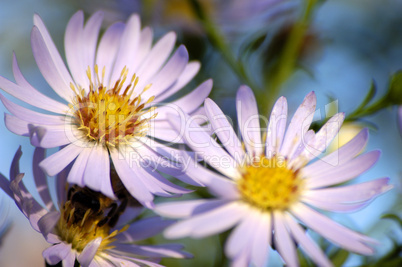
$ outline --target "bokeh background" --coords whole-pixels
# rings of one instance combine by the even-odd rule
[[[367,94],[373,80],[377,86],[376,100],[386,91],[390,75],[402,68],[402,0],[338,0],[318,1],[313,11],[302,40],[301,49],[294,59],[294,65],[286,79],[279,81],[275,75],[280,59],[280,54],[286,46],[290,30],[303,13],[304,1],[254,0],[205,0],[199,1],[217,30],[227,41],[234,57],[241,60],[246,75],[242,75],[211,43],[187,0],[153,0],[147,1],[125,0],[75,0],[64,1],[44,0],[0,0],[0,75],[12,80],[12,52],[16,53],[21,69],[27,80],[42,92],[56,97],[40,74],[33,57],[30,46],[33,13],[38,13],[46,24],[59,50],[63,54],[63,36],[66,25],[72,14],[82,8],[88,15],[101,8],[106,12],[105,27],[118,20],[126,20],[131,13],[136,12],[141,14],[143,25],[152,25],[156,38],[173,29],[178,35],[178,43],[184,43],[189,50],[190,58],[203,63],[194,85],[208,78],[214,78],[214,88],[210,96],[222,107],[224,112],[234,117],[235,94],[238,86],[248,80],[258,89],[259,109],[267,115],[273,101],[280,95],[287,96],[289,105],[289,114],[293,113],[307,93],[314,90],[317,95],[321,118],[325,117],[325,108],[328,103],[337,100],[339,111],[351,113]],[[354,182],[360,182],[382,177],[390,177],[395,188],[361,211],[351,214],[329,214],[336,220],[377,239],[381,242],[374,257],[366,258],[350,254],[345,261],[340,261],[345,266],[356,266],[375,262],[395,247],[395,242],[401,246],[402,238],[401,226],[395,221],[381,218],[384,214],[402,215],[401,193],[402,163],[402,137],[398,130],[396,106],[390,106],[344,128],[339,140],[350,137],[363,127],[370,126],[370,138],[366,150],[381,149],[382,155],[378,163],[365,174],[357,178]],[[41,253],[47,246],[41,235],[32,230],[28,222],[15,205],[4,193],[0,191],[0,231],[3,235],[0,244],[0,266],[45,266]],[[33,149],[28,139],[10,133],[1,121],[0,126],[0,172],[7,176],[13,155],[21,145],[24,152],[20,167],[26,174],[24,181],[29,189],[33,187],[31,169]],[[222,266],[219,236],[198,240],[182,240],[188,250],[196,255],[194,260],[165,261],[166,266]],[[271,266],[279,266],[278,257],[272,257]],[[5,112],[4,106],[0,105],[0,113]]]

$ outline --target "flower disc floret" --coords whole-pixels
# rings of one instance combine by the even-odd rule
[[[263,156],[253,160],[251,164],[248,164],[241,168],[242,178],[238,180],[238,188],[244,200],[256,207],[265,210],[284,210],[289,209],[290,205],[298,201],[302,187],[302,181],[294,170],[288,168],[286,160],[281,160],[277,157],[268,158]]]
[[[100,80],[97,66],[95,66],[96,81],[92,81],[91,72],[88,67],[87,74],[90,84],[89,93],[82,89],[76,90],[73,84],[71,87],[76,95],[70,108],[74,110],[74,121],[78,128],[89,141],[94,141],[109,146],[115,147],[122,143],[127,143],[133,138],[139,138],[146,135],[149,128],[149,120],[156,117],[156,113],[144,119],[144,114],[155,111],[155,107],[146,110],[146,105],[150,103],[154,100],[154,96],[150,97],[147,101],[141,103],[141,95],[152,86],[148,84],[139,95],[133,98],[132,97],[135,88],[139,80],[138,76],[133,75],[130,82],[123,90],[123,86],[127,78],[128,70],[125,66],[121,73],[120,79],[117,80],[113,88],[108,89],[103,83],[105,68],[102,72],[102,79]]]

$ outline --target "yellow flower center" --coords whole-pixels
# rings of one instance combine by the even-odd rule
[[[103,214],[96,215],[91,209],[86,210],[83,217],[79,215],[79,210],[74,207],[69,199],[61,209],[61,216],[55,228],[56,232],[60,239],[67,243],[72,245],[72,249],[81,252],[86,246],[89,243],[97,238],[101,237],[102,239],[101,243],[98,249],[98,252],[114,248],[111,244],[117,239],[113,238],[118,234],[128,229],[128,225],[124,226],[121,230],[116,230],[110,233],[111,228],[107,223],[100,226],[97,225],[101,220],[105,218]]]
[[[269,159],[263,156],[250,163],[241,168],[242,178],[238,180],[238,188],[244,200],[254,206],[264,210],[286,210],[294,203],[298,201],[303,184],[301,178],[297,176],[297,171],[288,168],[286,160],[280,160],[275,156]]]
[[[88,66],[87,75],[90,82],[90,87],[88,92],[81,88],[75,88],[72,83],[70,86],[76,95],[69,107],[73,109],[74,118],[73,122],[89,140],[109,146],[115,147],[122,143],[127,143],[134,138],[145,136],[149,128],[149,121],[157,116],[157,112],[145,118],[145,113],[154,113],[155,107],[147,108],[147,105],[154,100],[154,96],[150,97],[147,101],[142,101],[141,95],[152,86],[150,85],[145,86],[141,93],[134,97],[133,96],[134,91],[139,79],[135,74],[132,76],[131,81],[123,90],[123,86],[127,78],[128,73],[128,69],[124,67],[119,78],[116,82],[113,88],[108,89],[103,83],[105,72],[105,68],[103,68],[101,80],[99,77],[98,66],[94,67],[96,79],[92,80],[91,72]]]

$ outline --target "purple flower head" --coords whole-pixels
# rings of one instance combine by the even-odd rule
[[[183,129],[185,141],[215,172],[189,159],[186,171],[188,175],[204,183],[215,198],[166,203],[157,206],[156,211],[162,215],[183,220],[166,229],[165,236],[169,238],[179,238],[187,236],[198,238],[222,232],[234,227],[225,245],[225,253],[232,261],[233,266],[266,266],[269,248],[274,246],[287,266],[297,266],[298,262],[295,243],[319,266],[333,266],[329,260],[301,225],[311,229],[338,246],[358,254],[369,255],[374,253],[372,245],[378,243],[373,239],[351,230],[333,221],[313,208],[335,212],[350,212],[362,209],[378,196],[390,190],[393,186],[389,184],[389,178],[382,178],[358,184],[338,185],[351,180],[369,169],[379,158],[381,152],[375,151],[359,154],[368,141],[368,130],[364,129],[345,145],[325,156],[318,158],[337,134],[344,119],[344,113],[339,113],[330,118],[317,133],[310,129],[316,106],[316,97],[314,92],[309,93],[298,108],[287,126],[287,100],[283,96],[278,99],[272,110],[265,134],[261,133],[260,121],[255,98],[250,88],[243,86],[237,92],[237,117],[241,135],[240,139],[219,107],[210,98],[205,101],[206,113],[213,130],[220,142],[219,144],[204,130],[187,118],[181,122],[172,116],[171,122],[178,131]]]

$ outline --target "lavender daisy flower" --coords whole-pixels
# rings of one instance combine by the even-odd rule
[[[286,131],[287,113],[287,102],[285,97],[280,97],[272,109],[264,142],[261,133],[255,97],[249,87],[241,86],[237,94],[237,115],[244,147],[225,116],[216,104],[208,98],[204,105],[212,127],[223,146],[221,146],[193,122],[186,122],[185,129],[184,137],[189,146],[201,156],[204,161],[218,172],[214,172],[193,162],[187,166],[187,173],[203,182],[215,197],[214,199],[203,199],[159,204],[155,209],[159,214],[184,220],[166,229],[165,236],[169,238],[179,238],[187,236],[197,238],[219,233],[235,227],[225,245],[226,255],[232,260],[233,266],[265,266],[268,256],[269,247],[274,246],[288,267],[299,265],[294,240],[318,266],[333,266],[303,227],[311,229],[338,246],[356,253],[370,256],[374,251],[371,245],[378,243],[373,239],[351,230],[333,221],[311,207],[334,212],[349,212],[359,210],[368,205],[373,199],[392,188],[389,184],[389,178],[383,178],[359,184],[347,185],[338,185],[354,178],[370,168],[379,159],[380,151],[373,151],[359,155],[368,140],[368,132],[366,128],[349,142],[335,151],[318,160],[310,162],[323,152],[337,133],[344,119],[344,113],[337,113],[316,133],[309,129],[316,106],[316,98],[314,92],[308,94],[295,113]],[[183,128],[179,121],[173,118],[171,122],[178,130]]]
[[[122,182],[129,192],[147,207],[153,208],[153,195],[169,196],[173,194],[181,194],[189,191],[171,183],[154,170],[157,169],[181,179],[180,166],[171,163],[166,157],[175,151],[153,141],[153,137],[168,142],[182,142],[166,120],[168,112],[184,112],[195,114],[204,112],[201,105],[211,90],[212,84],[211,80],[204,82],[190,93],[166,105],[161,103],[183,88],[196,74],[200,67],[199,62],[190,62],[186,48],[182,45],[169,57],[174,47],[176,35],[171,31],[152,46],[152,29],[148,27],[141,29],[139,15],[132,15],[126,24],[116,23],[107,29],[98,43],[98,35],[103,16],[102,12],[95,13],[85,24],[83,12],[79,10],[70,20],[67,26],[65,36],[65,48],[69,71],[65,65],[40,17],[35,15],[31,38],[33,53],[41,73],[52,88],[66,103],[62,103],[44,95],[31,86],[22,75],[14,55],[13,68],[16,84],[0,76],[0,88],[17,98],[31,105],[52,113],[45,114],[22,107],[1,96],[3,103],[12,114],[6,114],[5,121],[7,128],[18,135],[29,136],[32,144],[37,147],[50,148],[62,146],[61,150],[46,158],[40,165],[49,176],[54,176],[74,160],[74,164],[67,178],[68,182],[82,187],[86,186],[111,198],[114,196],[110,179],[110,163],[112,162]],[[197,184],[183,176],[184,181]]]
[[[47,262],[52,265],[62,262],[64,267],[73,267],[76,260],[83,266],[150,266],[154,267],[162,266],[156,263],[163,257],[182,258],[192,256],[181,250],[182,246],[178,244],[165,244],[149,246],[145,245],[136,245],[134,242],[149,238],[171,225],[173,221],[163,220],[159,217],[150,217],[135,222],[130,225],[120,223],[129,218],[133,219],[143,208],[132,208],[128,211],[115,222],[117,227],[111,225],[111,220],[107,220],[110,213],[106,213],[107,208],[98,210],[94,207],[105,201],[116,202],[97,192],[90,194],[81,194],[78,199],[70,195],[72,189],[68,190],[67,177],[67,170],[63,170],[58,176],[56,185],[57,199],[58,204],[53,202],[50,193],[50,189],[47,184],[46,176],[37,164],[44,158],[44,149],[36,148],[34,155],[33,170],[35,182],[39,194],[45,206],[41,206],[32,196],[21,181],[24,176],[19,170],[19,160],[22,154],[20,148],[15,155],[10,171],[10,181],[0,175],[0,187],[14,200],[18,207],[29,220],[33,229],[41,233],[52,246],[43,251],[43,255]],[[74,189],[78,190],[76,185]]]

